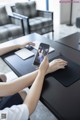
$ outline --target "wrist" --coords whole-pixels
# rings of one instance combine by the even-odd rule
[[[16,44],[16,49],[20,49],[22,47],[20,45]]]
[[[45,72],[41,70],[40,71],[39,69],[38,74],[44,77],[45,76]]]
[[[46,72],[46,75],[50,73],[50,64]]]

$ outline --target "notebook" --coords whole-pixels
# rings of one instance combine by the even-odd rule
[[[22,49],[17,51],[14,53],[20,57],[20,58],[25,59],[29,58],[35,55],[34,54],[34,53],[29,50],[25,48]]]

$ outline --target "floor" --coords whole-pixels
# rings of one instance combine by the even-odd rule
[[[68,26],[64,24],[62,25],[58,25],[54,26],[54,32],[53,39],[52,38],[52,34],[50,33],[51,34],[42,35],[46,37],[47,37],[52,40],[58,40],[59,39],[74,33],[76,32],[80,32],[80,28],[78,28],[74,25],[72,26]]]
[[[59,39],[69,35],[76,32],[80,32],[80,29],[76,28],[75,24],[74,26],[60,25],[58,27],[57,25],[54,29],[54,32],[53,39],[52,38],[52,33],[50,33],[42,36],[48,37],[50,40],[58,40]],[[57,120],[57,118],[43,105],[39,100],[39,102],[35,111],[32,115],[31,118],[31,120]],[[1,58],[0,59],[0,72],[2,72],[6,74],[7,75],[7,79],[9,80],[13,80],[18,77],[13,73],[15,72],[11,72],[13,71],[5,64]]]

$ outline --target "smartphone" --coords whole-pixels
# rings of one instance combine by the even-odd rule
[[[44,43],[40,43],[38,50],[33,63],[34,65],[39,66],[42,61],[43,61],[45,55],[46,56],[48,54],[49,50],[49,45]]]

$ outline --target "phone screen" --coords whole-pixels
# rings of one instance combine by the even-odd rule
[[[47,44],[41,43],[39,46],[35,59],[33,64],[39,66],[40,64],[43,60],[45,55],[47,55],[49,51],[49,45]]]

